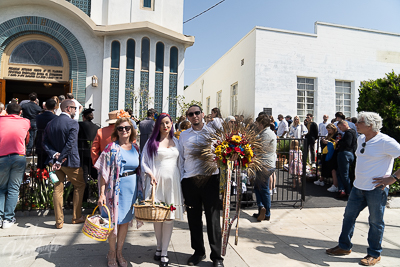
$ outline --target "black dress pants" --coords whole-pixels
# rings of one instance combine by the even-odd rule
[[[208,179],[207,183],[199,187],[195,183],[192,178],[184,178],[181,182],[183,195],[185,200],[185,204],[187,207],[187,213],[191,239],[191,247],[195,250],[194,254],[201,256],[205,254],[205,250],[203,236],[202,207],[204,206],[207,226],[207,231],[211,252],[210,257],[212,261],[218,260],[222,260],[221,253],[221,246],[222,242],[221,237],[220,212],[219,205],[219,175],[213,175]]]

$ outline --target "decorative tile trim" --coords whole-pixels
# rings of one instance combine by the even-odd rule
[[[0,24],[0,57],[3,53],[8,44],[14,40],[22,36],[32,34],[40,34],[51,38],[59,43],[65,51],[68,57],[70,69],[70,77],[73,81],[73,93],[75,98],[82,104],[84,104],[86,100],[86,87],[87,63],[84,51],[78,40],[76,38],[69,30],[60,24],[52,20],[43,17],[29,16],[24,16],[11,19]]]
[[[67,0],[65,1],[69,2],[74,5],[80,9],[86,14],[90,17],[91,7],[91,0]]]
[[[130,70],[126,70],[126,75],[125,94],[125,109],[132,109],[133,111],[134,90],[134,71]]]
[[[174,120],[176,118],[177,100],[176,102],[177,92],[177,74],[171,74],[170,72],[169,79],[169,107],[168,112]]]
[[[109,108],[109,112],[116,110],[118,110],[118,105],[119,85],[119,69],[111,69],[110,72],[110,91]]]
[[[154,107],[158,112],[162,112],[163,106],[163,73],[156,72],[155,75],[155,88]]]
[[[140,117],[146,117],[148,108],[149,94],[149,72],[145,71],[141,71],[140,88],[139,102],[140,104]]]

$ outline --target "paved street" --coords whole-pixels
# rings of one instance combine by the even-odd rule
[[[368,222],[368,211],[364,210],[359,217],[353,240],[354,244],[353,253],[347,256],[333,257],[325,254],[325,249],[336,246],[341,227],[341,223],[344,207],[331,208],[299,209],[290,208],[284,209],[273,209],[271,221],[259,223],[251,216],[255,209],[247,209],[242,211],[241,215],[238,246],[234,245],[234,229],[232,229],[231,236],[224,263],[226,267],[239,266],[341,266],[358,266],[358,260],[366,255]],[[60,230],[55,229],[53,215],[41,217],[36,216],[18,217],[16,225],[8,229],[0,229],[0,256],[1,266],[106,266],[106,254],[108,250],[108,243],[95,241],[81,234],[82,225],[73,225],[68,223],[71,219],[71,215],[66,215],[64,228]],[[130,228],[124,248],[124,257],[134,266],[158,266],[152,259],[155,248],[155,236],[150,223],[146,223],[140,230]],[[386,226],[383,244],[383,252],[380,266],[400,266],[400,214],[399,209],[386,209],[385,220]],[[186,221],[175,222],[175,226],[169,250],[170,266],[185,266],[186,260],[191,254],[188,226]],[[208,254],[207,259],[198,266],[212,266]],[[205,233],[207,254],[210,252]]]

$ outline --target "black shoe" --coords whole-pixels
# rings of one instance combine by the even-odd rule
[[[223,260],[214,260],[213,262],[213,266],[216,267],[224,267]]]
[[[270,216],[265,216],[265,219],[263,220],[270,221]]]
[[[167,267],[169,263],[169,258],[167,256],[163,256],[161,257],[167,259],[167,261],[160,261],[160,262],[159,266],[162,267]]]
[[[187,264],[187,265],[192,266],[196,265],[200,262],[206,258],[206,255],[200,255],[194,254],[188,259]]]
[[[154,255],[154,260],[156,261],[160,261],[161,260],[161,250],[156,250],[156,253]],[[158,253],[159,251],[160,255],[157,255],[157,251]]]
[[[254,218],[258,218],[259,214],[260,213],[255,213],[252,215]]]

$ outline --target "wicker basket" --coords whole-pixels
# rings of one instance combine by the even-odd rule
[[[111,220],[110,212],[107,206],[103,206],[106,208],[108,214],[109,222],[109,227],[107,228],[99,226],[89,221],[88,218],[93,215],[98,207],[97,205],[96,207],[93,211],[92,215],[88,215],[87,215],[82,231],[85,235],[95,240],[100,241],[106,241],[109,235],[113,230],[115,228],[111,228],[112,223]]]
[[[278,156],[276,164],[276,168],[279,169],[283,169],[285,164],[287,164],[287,160],[285,155],[282,155],[278,154]]]
[[[146,203],[145,205],[135,204],[133,205],[135,209],[135,218],[142,221],[149,222],[162,222],[166,220],[169,214],[170,210],[170,208],[165,206],[155,205],[154,201],[155,191],[155,186],[152,186],[151,203]]]

